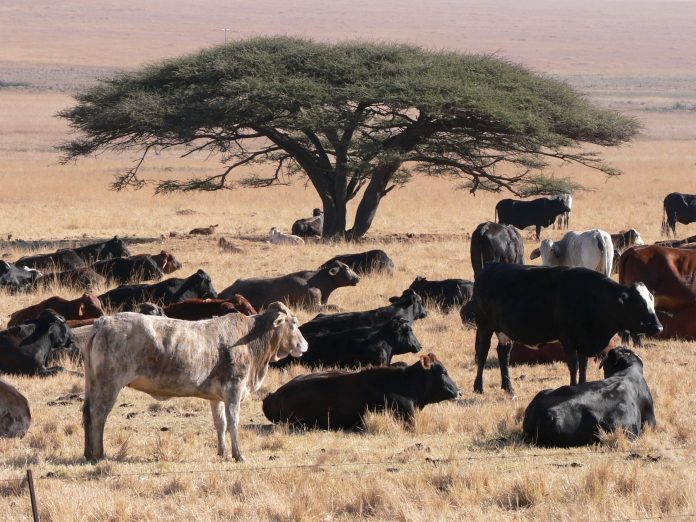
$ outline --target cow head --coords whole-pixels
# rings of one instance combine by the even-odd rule
[[[559,214],[571,211],[572,199],[570,199],[570,195],[559,195],[554,197],[549,200],[551,208],[556,214]]]
[[[98,297],[92,294],[84,293],[79,299],[78,319],[91,319],[100,317],[104,315],[104,311]]]
[[[173,272],[182,268],[182,264],[169,252],[163,250],[157,255],[152,257],[156,259],[159,266],[165,274],[169,274]]]
[[[255,315],[258,313],[251,303],[243,296],[240,294],[234,294],[230,300],[236,310],[246,316]]]
[[[196,273],[189,277],[189,280],[193,280],[195,284],[195,288],[197,289],[198,297],[202,299],[213,298],[211,299],[217,298],[217,292],[214,290],[210,276],[202,269],[198,269]]]
[[[411,289],[418,293],[418,292],[422,290],[427,280],[426,278],[421,276],[417,276],[409,287]]]
[[[420,296],[413,290],[409,288],[409,289],[403,291],[402,295],[398,297],[392,297],[388,300],[393,304],[404,310],[403,316],[412,320],[424,318],[427,316],[427,312],[424,307]]]
[[[272,240],[277,237],[278,237],[279,233],[278,229],[275,227],[273,227],[270,229],[269,236],[271,239]]]
[[[322,210],[318,208],[314,208],[316,209],[313,209],[313,217],[323,216],[323,214],[324,214]]]
[[[406,353],[416,353],[420,351],[422,347],[414,333],[410,322],[405,318],[397,316],[393,318],[385,324],[382,330],[389,338],[393,347],[392,355],[398,355]]]
[[[456,398],[461,394],[455,382],[450,378],[445,367],[436,357],[432,352],[426,355],[420,356],[420,360],[408,369],[418,374],[418,380],[422,388],[422,396],[418,398],[421,405],[435,403]]]
[[[122,239],[117,236],[113,236],[115,237],[105,243],[99,255],[99,259],[105,260],[108,259],[122,257],[129,257],[131,253]]]
[[[153,303],[149,302],[144,302],[139,305],[138,312],[143,315],[155,316],[166,317],[163,308]]]
[[[264,315],[270,314],[272,321],[271,345],[275,347],[273,360],[274,362],[290,355],[294,357],[300,357],[308,348],[308,344],[299,329],[299,322],[286,305],[280,302],[273,302],[269,306]]]
[[[639,365],[642,373],[643,363],[641,358],[631,350],[625,347],[617,347],[617,348],[610,350],[607,355],[600,364],[600,368],[603,368],[605,378],[607,378],[618,372],[626,369],[634,365]]]
[[[620,316],[623,323],[622,328],[634,334],[643,333],[651,335],[656,335],[662,332],[663,328],[657,317],[654,305],[654,297],[642,282],[638,282],[621,292],[619,296]]]
[[[37,330],[46,332],[48,336],[50,347],[47,353],[47,360],[51,360],[57,358],[63,351],[72,357],[79,356],[79,350],[75,344],[75,339],[74,335],[63,317],[51,309],[44,309],[35,320],[29,321],[36,324]]]
[[[336,287],[349,286],[355,286],[360,280],[359,276],[349,267],[340,261],[334,260],[321,270],[325,270]]]
[[[557,266],[560,261],[562,254],[560,245],[556,242],[549,239],[545,239],[540,243],[539,250],[542,260],[543,265],[548,266]]]

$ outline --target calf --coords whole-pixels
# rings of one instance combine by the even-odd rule
[[[94,295],[85,293],[79,298],[71,300],[67,300],[58,296],[51,297],[37,304],[24,308],[12,313],[7,326],[15,326],[26,322],[37,317],[44,309],[51,309],[62,316],[67,320],[71,320],[90,319],[100,317],[104,315],[104,311],[98,298]]]
[[[566,352],[571,384],[577,384],[578,362],[580,382],[585,382],[587,359],[600,353],[609,343],[612,337],[619,332],[658,334],[663,329],[655,313],[653,297],[642,282],[626,287],[597,272],[583,268],[553,267],[538,267],[498,264],[486,265],[477,278],[474,287],[474,299],[476,330],[476,353],[477,373],[474,385],[474,392],[483,393],[483,371],[490,346],[491,336],[495,333],[503,347],[500,353],[500,367],[503,389],[513,394],[508,368],[512,340],[532,346],[557,340],[561,342]]]
[[[352,368],[371,365],[382,366],[391,364],[392,356],[408,353],[416,353],[420,351],[421,346],[412,329],[409,321],[402,317],[395,317],[381,325],[363,327],[315,336],[308,341],[308,349],[301,359],[296,360],[301,365],[312,367],[331,367]],[[292,360],[286,359],[272,365],[279,367],[287,366]]]
[[[313,217],[300,219],[294,222],[292,226],[292,234],[301,237],[321,237],[323,233],[324,215],[323,211],[318,208],[313,209]]]
[[[272,244],[297,245],[306,243],[301,237],[296,235],[292,235],[281,233],[276,227],[272,227],[269,233],[269,239]]]
[[[309,374],[298,376],[267,396],[263,401],[263,412],[271,422],[286,422],[293,425],[313,428],[354,430],[364,427],[364,416],[370,411],[391,411],[399,419],[413,425],[415,413],[429,404],[457,398],[461,393],[440,361],[432,353],[420,357],[420,361],[408,367],[392,366],[370,368],[357,372],[334,371]]]
[[[245,278],[239,279],[220,293],[220,297],[227,299],[236,294],[241,294],[257,309],[261,309],[276,301],[286,302],[290,306],[318,307],[326,304],[331,293],[338,288],[357,285],[360,279],[351,269],[341,262],[336,261],[327,267],[314,271],[301,271],[278,277],[268,278]]]
[[[106,286],[107,279],[90,268],[83,267],[71,270],[46,274],[36,279],[34,286],[37,288],[46,288],[52,286],[57,286],[70,288],[83,291],[92,292],[96,287]]]
[[[385,323],[394,317],[403,317],[410,322],[427,316],[427,312],[423,306],[421,298],[412,290],[408,289],[398,298],[390,298],[391,304],[377,309],[360,312],[348,312],[333,314],[320,314],[300,327],[305,338],[309,339],[321,333],[334,333],[365,326],[371,326]]]
[[[611,238],[614,249],[612,274],[618,272],[618,264],[621,254],[629,248],[633,246],[640,246],[645,244],[637,230],[630,228],[632,229],[625,230],[615,234],[611,234]]]
[[[158,266],[154,260],[149,257],[143,257],[139,258],[115,258],[97,262],[92,265],[92,269],[109,280],[114,281],[118,284],[126,284],[144,281],[161,279],[164,275],[163,270]]]
[[[555,390],[545,390],[537,394],[526,409],[523,424],[524,433],[528,440],[541,446],[572,447],[599,442],[600,431],[612,432],[621,427],[631,439],[639,436],[645,423],[653,428],[656,424],[651,393],[644,379],[642,360],[631,350],[620,347],[610,351],[602,363],[605,379],[575,386],[564,386]]]
[[[78,255],[73,249],[61,249],[54,253],[29,256],[25,256],[16,261],[15,266],[22,267],[33,268],[38,270],[49,271],[62,271],[85,267],[86,263]]]
[[[41,273],[34,269],[23,267],[19,267],[0,259],[0,288],[4,288],[13,294],[30,290],[37,280],[41,277]]]
[[[81,247],[77,247],[72,249],[83,261],[89,265],[97,261],[121,257],[126,257],[130,256],[130,252],[125,242],[116,235],[111,240],[94,243]]]
[[[438,281],[427,281],[425,277],[417,276],[409,288],[414,291],[424,300],[432,302],[436,306],[446,310],[459,306],[471,300],[473,292],[473,282],[462,279],[449,279]]]
[[[172,278],[153,284],[122,285],[99,296],[99,298],[103,305],[108,307],[112,310],[119,310],[132,311],[136,305],[146,301],[153,301],[166,305],[182,301],[189,298],[217,298],[217,294],[214,289],[209,275],[200,268],[198,271],[187,278]]]
[[[27,375],[50,376],[64,369],[60,366],[46,367],[47,363],[54,361],[63,353],[73,356],[77,355],[74,348],[74,338],[63,317],[57,314],[52,310],[48,309],[42,311],[39,316],[21,325],[12,327],[0,332],[0,373],[6,373]]]
[[[173,397],[195,397],[209,400],[218,440],[218,456],[226,453],[226,430],[230,433],[233,457],[238,461],[244,460],[237,438],[241,401],[251,392],[259,390],[268,369],[268,363],[290,355],[298,358],[308,347],[299,331],[297,320],[283,303],[272,303],[264,314],[249,317],[238,314],[230,314],[210,320],[193,322],[129,313],[100,318],[92,327],[94,331],[84,350],[85,394],[83,409],[83,422],[85,434],[85,459],[94,460],[104,458],[103,437],[104,425],[121,389],[126,386],[145,392],[158,399]]]
[[[168,251],[163,250],[158,254],[141,254],[130,256],[130,259],[136,259],[149,258],[166,274],[170,274],[182,268],[182,264]]]
[[[544,266],[567,266],[582,267],[599,272],[607,276],[611,274],[614,256],[614,251],[611,238],[607,232],[597,229],[580,232],[571,231],[565,234],[561,240],[555,242],[549,239],[543,240],[538,248],[531,253],[530,260],[541,256]]]
[[[14,387],[0,379],[0,438],[22,438],[27,432],[31,423],[31,414],[28,400]]]
[[[497,223],[512,225],[519,229],[523,229],[529,226],[534,226],[536,231],[536,239],[539,240],[541,228],[551,226],[558,216],[571,210],[567,202],[556,197],[549,198],[540,198],[530,201],[519,201],[511,199],[504,199],[498,202],[495,208],[496,218]]]
[[[360,253],[352,254],[344,254],[335,256],[321,266],[322,269],[335,261],[340,261],[348,266],[359,275],[364,275],[372,273],[384,273],[391,276],[394,274],[395,267],[394,263],[384,251],[379,249],[375,249]]]
[[[471,236],[470,257],[475,277],[487,263],[501,263],[524,264],[524,246],[522,237],[514,226],[503,225],[489,221],[479,224]]]
[[[215,229],[218,227],[218,223],[214,225],[209,225],[208,227],[196,228],[192,229],[189,233],[189,234],[196,235],[211,235],[215,233]]]
[[[165,316],[172,318],[195,321],[225,315],[229,313],[241,313],[247,316],[258,314],[251,304],[242,295],[236,294],[229,299],[189,299],[176,303],[164,307],[162,311]]]

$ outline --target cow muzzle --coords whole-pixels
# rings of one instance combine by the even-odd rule
[[[302,354],[306,352],[308,348],[308,344],[304,337],[300,337],[299,341],[291,352],[291,356],[296,357],[301,357]]]

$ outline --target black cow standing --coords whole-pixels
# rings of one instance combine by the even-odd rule
[[[514,226],[498,224],[488,221],[478,225],[471,237],[470,256],[475,278],[486,263],[497,263],[524,264],[524,246],[522,237]]]
[[[501,345],[499,353],[503,389],[513,394],[508,368],[512,341],[532,346],[559,340],[566,351],[571,386],[577,383],[578,363],[580,383],[586,381],[587,358],[601,353],[616,333],[625,331],[655,335],[663,330],[655,312],[653,297],[642,282],[626,287],[595,271],[583,268],[557,267],[540,267],[500,264],[488,264],[475,280],[473,305],[475,310],[477,373],[473,391],[483,393],[483,372],[493,333],[497,334]]]
[[[535,226],[536,232],[536,239],[540,240],[541,227],[545,228],[553,224],[558,216],[571,210],[567,202],[560,198],[554,197],[550,198],[540,198],[530,201],[521,201],[510,199],[504,199],[498,202],[495,208],[497,223],[512,225],[519,229],[523,229],[529,226]]]
[[[398,418],[412,425],[416,411],[430,404],[457,398],[461,393],[440,361],[431,353],[421,357],[419,362],[407,367],[393,366],[372,368],[353,373],[342,371],[323,372],[298,376],[267,396],[263,401],[263,412],[271,422],[287,422],[294,425],[327,429],[360,429],[363,425],[365,413],[389,409]]]
[[[669,194],[664,198],[663,205],[663,209],[664,213],[662,225],[662,235],[670,236],[676,234],[676,223],[678,222],[685,225],[696,221],[696,195],[684,194],[675,192]]]
[[[652,396],[643,375],[643,362],[635,353],[627,348],[620,347],[610,351],[602,363],[605,379],[575,386],[564,386],[554,390],[545,390],[536,395],[525,411],[523,429],[527,439],[538,445],[564,447],[585,445],[598,442],[600,430],[612,432],[621,427],[631,439],[639,436],[645,423],[654,428],[656,424]]]
[[[41,312],[39,316],[24,323],[0,332],[0,373],[29,375],[50,376],[64,369],[59,366],[47,367],[48,363],[55,361],[63,353],[72,356],[78,356],[79,352],[76,347],[74,337],[64,318],[49,308]]]

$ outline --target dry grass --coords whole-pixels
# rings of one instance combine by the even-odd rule
[[[131,389],[122,391],[106,427],[106,448],[110,460],[94,466],[83,463],[80,399],[55,400],[83,390],[82,379],[69,373],[46,379],[8,377],[30,400],[34,422],[24,440],[0,440],[0,520],[29,520],[29,497],[18,481],[28,466],[34,468],[42,520],[345,520],[363,518],[382,520],[532,520],[619,519],[696,513],[696,414],[695,344],[663,341],[640,351],[655,400],[658,427],[632,443],[620,434],[608,434],[599,446],[572,450],[543,450],[526,445],[520,438],[523,409],[539,390],[565,384],[569,376],[563,364],[512,369],[518,400],[513,401],[499,389],[500,377],[494,361],[485,374],[485,396],[474,395],[473,331],[463,329],[457,314],[432,313],[414,326],[425,350],[435,352],[464,392],[461,400],[428,407],[418,415],[412,431],[385,415],[370,415],[366,434],[291,430],[284,426],[270,426],[261,411],[261,398],[303,370],[270,371],[261,389],[243,404],[240,441],[249,461],[242,465],[218,459],[210,411],[205,401],[186,399],[159,402]],[[315,193],[298,182],[289,187],[155,198],[147,191],[114,194],[106,190],[112,173],[127,166],[127,158],[107,155],[75,165],[59,166],[51,147],[66,137],[66,127],[50,116],[71,102],[64,94],[0,90],[0,179],[3,188],[0,209],[0,236],[26,239],[121,235],[156,236],[219,222],[219,234],[202,238],[177,237],[134,248],[136,253],[171,249],[183,263],[182,276],[202,268],[210,273],[218,291],[245,275],[275,275],[316,266],[336,254],[360,247],[340,245],[273,246],[263,241],[272,225],[288,230],[292,221],[320,204]],[[346,310],[375,308],[408,286],[415,276],[472,278],[468,242],[450,239],[472,231],[479,222],[491,218],[498,196],[454,191],[450,182],[421,179],[389,195],[379,211],[368,247],[384,248],[398,265],[394,278],[367,277],[355,288],[337,290],[331,301]],[[672,190],[693,191],[696,152],[693,145],[695,114],[645,113],[646,135],[631,146],[606,151],[607,158],[626,174],[612,181],[574,166],[558,167],[556,174],[575,176],[594,190],[575,196],[572,229],[600,227],[612,232],[633,225],[649,242],[659,238],[662,197]],[[28,45],[19,14],[14,13],[0,60],[125,66],[163,54],[162,47],[143,45],[151,34],[130,37],[121,55],[104,50],[104,41],[85,33],[70,41],[53,32],[31,33],[35,43]],[[572,45],[555,51],[553,34],[543,33],[538,46],[509,30],[517,56],[538,53],[536,65],[565,71],[564,53],[576,56],[568,68],[581,73],[587,69],[627,71],[631,57],[655,40],[647,30],[643,47],[627,46],[610,60],[587,58],[597,50],[591,45],[579,56]],[[218,169],[214,161],[180,160],[168,154],[147,165],[152,177],[186,176]],[[55,293],[72,298],[79,293],[60,288],[36,295],[0,296],[0,318]],[[451,39],[453,33],[475,37],[448,21],[439,33],[418,32],[429,46],[469,47],[468,41]],[[684,20],[677,35],[686,35],[688,4],[656,10],[653,3],[630,19],[655,16]],[[397,11],[403,22],[436,23],[441,12],[420,2],[419,9],[403,6]],[[601,94],[608,104],[625,103],[638,80],[630,80]],[[655,52],[640,63],[654,64],[658,55],[664,70],[684,70],[669,52]],[[389,234],[411,232],[440,235],[438,241],[387,241]],[[170,54],[204,44],[190,26]],[[224,253],[216,245],[222,234],[244,249],[244,254]],[[466,17],[485,36],[487,12],[466,11]],[[639,100],[658,107],[674,99],[670,91]],[[597,2],[564,14],[558,11],[551,17],[579,18]],[[517,23],[519,12],[509,5],[500,27]],[[253,20],[243,27],[246,32],[263,32],[264,20]],[[603,3],[597,16],[610,16],[616,5]],[[46,37],[57,43],[55,53],[44,54]],[[611,42],[587,37],[596,46],[612,50]],[[362,30],[376,30],[377,14]],[[600,371],[593,366],[589,378],[600,379]],[[78,8],[71,19],[84,25]],[[21,251],[0,252],[13,260]],[[481,39],[484,50],[497,39]],[[347,17],[347,27],[356,27],[356,19]],[[681,236],[695,231],[680,225]],[[626,23],[628,33],[642,25]],[[299,310],[303,321],[313,314]]]

